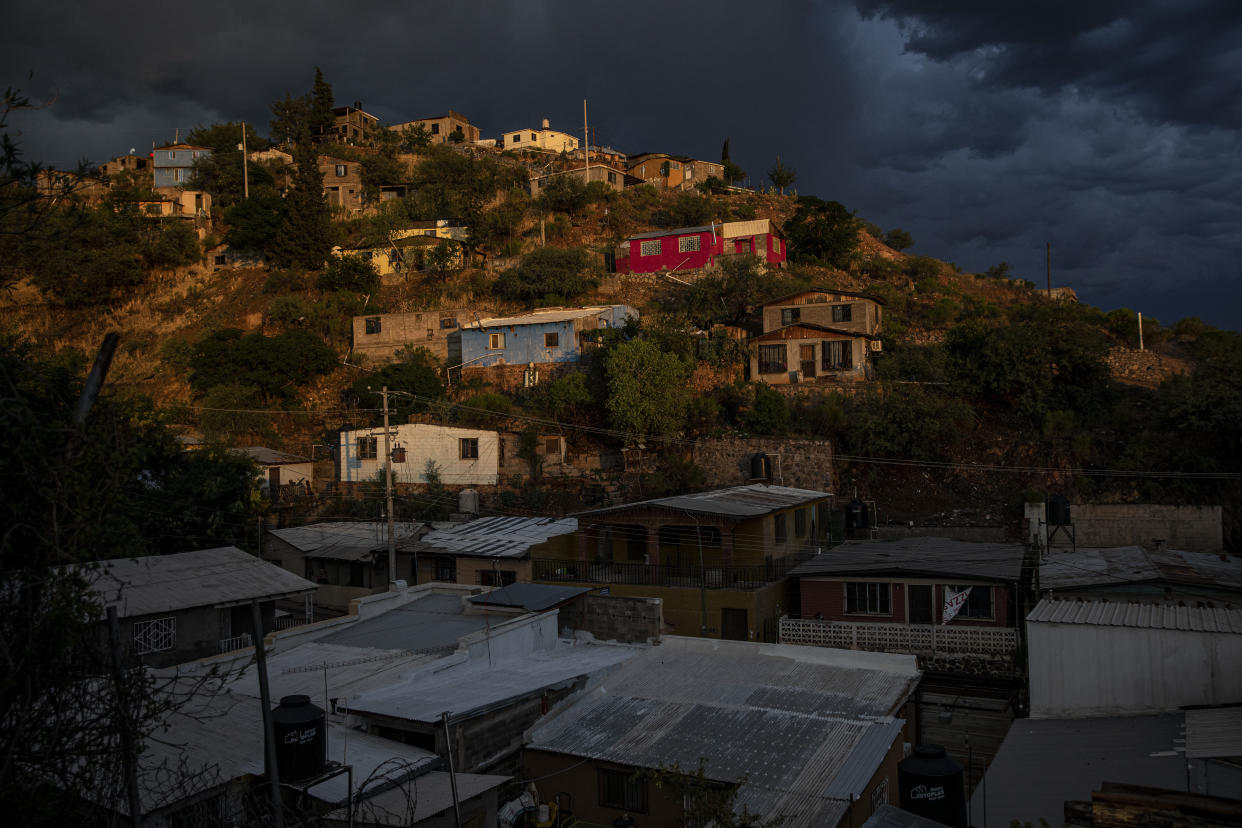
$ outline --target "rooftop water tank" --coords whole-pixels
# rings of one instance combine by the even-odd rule
[[[295,782],[311,778],[323,772],[326,764],[326,723],[324,711],[311,703],[308,695],[290,695],[282,698],[272,714],[278,772],[282,782]]]
[[[466,514],[475,515],[479,514],[479,494],[477,490],[469,489],[464,489],[459,494],[459,501],[458,512]]]
[[[857,529],[868,528],[869,524],[869,515],[865,503],[859,499],[855,499],[848,504],[846,508],[846,527],[850,529]]]
[[[1070,501],[1065,495],[1052,495],[1047,498],[1046,505],[1046,519],[1049,526],[1067,526],[1072,525]]]
[[[898,764],[899,805],[904,810],[954,828],[966,828],[967,820],[962,766],[947,756],[944,747],[937,745],[918,745],[912,754]]]

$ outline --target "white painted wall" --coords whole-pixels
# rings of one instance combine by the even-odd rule
[[[1027,621],[1031,718],[1068,718],[1128,715],[1173,710],[1185,705],[1232,703],[1242,701],[1242,634]]]
[[[425,424],[409,424],[390,427],[390,444],[392,449],[406,448],[405,463],[393,463],[393,480],[399,483],[426,483],[424,472],[429,459],[439,467],[441,482],[447,485],[496,485],[498,481],[500,440],[498,432]],[[342,482],[375,481],[384,464],[384,435],[382,427],[340,432],[340,478]],[[364,436],[377,438],[376,458],[360,459],[357,453],[357,439]],[[459,442],[463,439],[478,439],[478,458],[461,459]]]
[[[267,466],[263,468],[262,479],[270,482],[272,469],[278,467],[281,485],[287,485],[304,481],[309,485],[313,482],[313,462],[289,464],[277,466]]]

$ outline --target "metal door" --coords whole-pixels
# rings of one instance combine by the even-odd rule
[[[816,374],[815,344],[807,344],[805,345],[800,345],[800,361],[803,378],[814,378]]]
[[[932,624],[934,619],[933,602],[933,587],[929,585],[908,585],[907,590],[909,605],[909,624]]]
[[[748,620],[748,613],[747,609],[727,608],[721,608],[721,638],[728,640],[748,640],[749,635]]]

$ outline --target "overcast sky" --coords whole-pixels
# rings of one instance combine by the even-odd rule
[[[734,160],[763,183],[777,155],[798,171],[798,192],[838,200],[867,220],[912,232],[915,253],[937,256],[972,272],[1006,260],[1018,275],[1045,284],[1045,242],[1052,242],[1053,284],[1072,286],[1083,300],[1107,309],[1126,306],[1169,323],[1189,315],[1242,331],[1242,8],[1236,0],[1083,0],[1022,4],[977,0],[849,0],[572,3],[549,0],[393,3],[389,0],[284,4],[222,0],[186,12],[166,3],[9,0],[0,39],[1,80],[51,105],[8,118],[28,157],[64,167],[83,157],[99,162],[134,148],[142,153],[197,125],[244,118],[267,130],[271,100],[308,91],[318,64],[342,104],[356,101],[388,123],[460,110],[489,137],[550,119],[554,128],[581,132],[584,97],[599,141],[629,152],[668,151],[716,160],[727,136]]]

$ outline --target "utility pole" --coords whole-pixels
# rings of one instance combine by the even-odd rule
[[[589,183],[589,149],[590,145],[589,136],[589,131],[587,117],[587,101],[585,98],[583,102],[584,122],[584,137],[585,183]]]
[[[1047,274],[1047,294],[1050,299],[1051,297],[1051,258],[1050,249],[1051,247],[1050,242],[1046,242],[1046,252]]]
[[[248,174],[247,157],[246,134],[246,126],[244,121],[241,125],[242,137],[241,148],[242,152],[243,172],[244,199],[248,199]]]
[[[1142,313],[1137,311],[1138,332],[1139,348],[1140,352],[1144,350],[1143,328],[1142,317]]]
[[[251,618],[262,709],[262,719],[264,730],[265,758],[265,770],[270,791],[272,811],[272,824],[277,828],[283,828],[283,810],[280,786],[277,753],[266,659],[264,631],[262,626],[261,611],[257,599],[251,599]]]
[[[392,481],[392,456],[390,442],[388,393],[387,385],[382,387],[386,489],[387,539],[388,554],[389,590],[396,590],[396,569]]]

